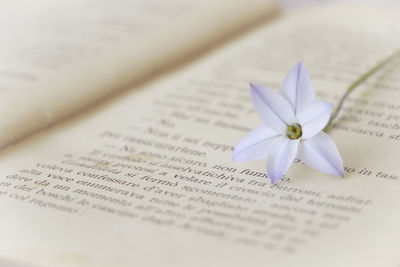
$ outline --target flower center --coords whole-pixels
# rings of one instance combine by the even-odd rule
[[[288,126],[287,131],[287,136],[288,138],[293,140],[298,139],[302,136],[302,129],[300,124],[296,123],[297,124],[290,125]]]

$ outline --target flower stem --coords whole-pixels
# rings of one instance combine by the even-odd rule
[[[399,49],[394,52],[394,53],[390,55],[368,71],[352,83],[348,88],[345,94],[343,95],[338,104],[332,112],[330,119],[324,129],[324,131],[327,131],[333,121],[338,115],[345,101],[352,91],[372,75],[377,71],[387,64],[389,62],[396,57],[400,55],[400,49]]]

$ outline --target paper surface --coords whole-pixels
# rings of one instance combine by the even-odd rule
[[[78,111],[126,87],[130,84],[138,83],[171,65],[178,63],[240,31],[252,24],[269,16],[276,9],[270,1],[197,1],[135,0],[129,1],[119,0],[115,1],[105,0],[98,1],[82,0],[54,1],[48,0],[33,1],[16,1],[4,2],[0,12],[0,117],[1,147]]]
[[[398,99],[399,95],[398,64],[390,64],[355,92],[348,101],[330,133],[341,153],[346,167],[346,178],[324,175],[298,163],[294,164],[281,182],[272,187],[265,175],[266,160],[246,163],[232,163],[231,156],[233,147],[248,131],[261,123],[254,112],[250,101],[248,82],[261,83],[276,90],[288,69],[297,61],[304,60],[320,100],[335,102],[351,82],[393,51],[398,45],[398,17],[373,8],[361,10],[345,7],[310,11],[282,18],[251,33],[182,70],[132,90],[121,97],[2,151],[0,155],[0,256],[40,266],[254,266],[365,266],[397,266],[400,260],[397,249],[400,238],[399,193],[400,171],[398,167]]]

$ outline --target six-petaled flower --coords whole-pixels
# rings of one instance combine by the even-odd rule
[[[252,101],[256,112],[264,124],[254,129],[237,143],[232,157],[234,161],[249,161],[267,158],[267,173],[272,183],[276,183],[288,169],[296,157],[300,158],[306,165],[324,173],[340,176],[344,175],[343,162],[334,142],[323,130],[329,120],[332,109],[332,104],[322,101],[316,101],[314,90],[303,63],[299,61],[289,72],[282,83],[279,94],[268,88],[261,85],[250,84]]]

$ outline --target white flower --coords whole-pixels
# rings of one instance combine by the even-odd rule
[[[249,161],[267,158],[267,173],[272,183],[276,183],[288,169],[297,156],[308,166],[324,173],[340,176],[344,176],[343,162],[334,142],[323,130],[330,118],[332,107],[330,103],[316,100],[313,87],[303,63],[299,61],[289,72],[282,83],[279,94],[261,85],[250,84],[252,101],[255,109],[264,124],[254,129],[238,142],[235,148],[232,159],[236,161]]]

